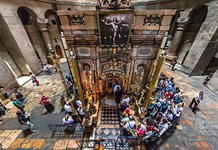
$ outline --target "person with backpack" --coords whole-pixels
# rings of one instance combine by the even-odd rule
[[[54,106],[49,102],[48,97],[42,96],[41,100],[39,104],[42,104],[46,109],[48,113],[52,113],[54,110]]]
[[[28,98],[21,93],[17,88],[15,91],[15,95],[16,99],[23,103],[23,104],[27,103],[28,99]]]
[[[15,98],[13,96],[11,99],[13,105],[17,108],[24,114],[25,114],[25,112],[24,107],[25,107],[22,102],[21,102]]]
[[[21,112],[22,111],[18,111],[16,112],[18,121],[21,125],[25,125],[29,127],[28,128],[31,132],[35,132],[35,130],[34,125],[30,122],[30,118],[29,115],[27,115]]]

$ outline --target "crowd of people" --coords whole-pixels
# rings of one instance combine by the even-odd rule
[[[176,86],[174,82],[174,78],[170,78],[163,76],[159,81],[157,87],[153,93],[153,100],[150,104],[148,108],[142,111],[143,116],[136,115],[136,111],[134,107],[129,104],[133,101],[133,97],[131,97],[126,93],[122,91],[122,88],[119,83],[115,81],[111,82],[109,86],[111,87],[115,98],[115,102],[119,105],[120,117],[120,124],[123,130],[123,134],[129,136],[135,136],[140,137],[144,140],[149,139],[153,137],[159,137],[163,135],[174,123],[178,121],[183,111],[184,101],[183,94],[179,87]],[[74,123],[82,120],[85,114],[86,109],[83,105],[78,96],[74,95],[73,79],[70,73],[66,77],[66,82],[69,88],[70,93],[72,97],[70,101],[62,94],[60,98],[60,104],[64,112],[64,116],[62,120],[63,124],[69,127],[74,126]],[[36,130],[33,124],[30,120],[30,115],[25,110],[25,104],[28,103],[28,98],[24,95],[17,89],[16,89],[13,96],[11,98],[12,103],[18,110],[16,113],[18,121],[21,125],[26,125],[31,132],[35,132]],[[42,95],[39,104],[44,106],[48,113],[52,113],[55,109],[48,97]],[[198,104],[202,101],[204,92],[200,91],[192,100],[189,106],[195,114]],[[31,79],[33,84],[39,85],[39,81],[33,73],[30,73]],[[4,115],[7,108],[0,102],[0,116]],[[44,64],[44,71],[49,75],[53,72]],[[79,119],[73,115],[73,107],[76,111],[79,116]],[[73,132],[68,127],[66,132]]]
[[[156,137],[159,137],[163,135],[174,123],[178,121],[183,111],[183,107],[184,105],[182,91],[180,91],[179,87],[176,87],[173,78],[168,78],[165,76],[159,80],[157,87],[153,94],[153,101],[149,106],[147,109],[142,112],[143,116],[137,116],[135,111],[133,107],[129,105],[132,99],[127,95],[125,93],[120,100],[120,110],[121,126],[123,129],[123,134],[126,136],[135,136],[140,137],[144,140]]]

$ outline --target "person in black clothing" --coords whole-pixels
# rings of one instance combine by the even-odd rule
[[[28,128],[31,132],[35,132],[34,126],[31,122],[30,124],[30,117],[28,115],[24,114],[20,111],[17,111],[17,114],[16,112],[18,121],[21,125],[25,125],[29,127]]]
[[[175,61],[174,59],[171,64],[172,65],[172,69],[171,67],[172,71],[175,71],[175,67],[177,63],[176,59]]]
[[[117,86],[117,91],[115,93],[115,101],[118,105],[120,103],[120,99],[121,99],[123,94],[122,90],[118,87]]]

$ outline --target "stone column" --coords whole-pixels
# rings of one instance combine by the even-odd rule
[[[67,93],[69,93],[69,90],[67,85],[66,84],[65,79],[59,64],[59,57],[54,53],[54,49],[53,48],[52,43],[49,32],[48,31],[48,19],[46,18],[37,18],[37,22],[39,27],[40,32],[41,32],[44,43],[46,46],[48,53],[48,61],[50,64],[54,64],[55,67],[60,77],[62,83]]]
[[[178,18],[177,21],[177,26],[176,31],[175,33],[172,41],[171,44],[169,51],[169,55],[171,56],[175,56],[176,54],[176,52],[178,48],[180,43],[183,36],[184,31],[187,25],[189,18],[187,17],[183,18]]]
[[[83,93],[83,89],[82,87],[80,74],[77,60],[74,54],[71,59],[72,67],[74,73],[75,81],[76,79],[76,84],[78,92],[78,94],[80,98],[80,99],[82,102],[83,106],[85,106],[85,101]]]
[[[48,30],[48,19],[46,18],[37,18],[37,21],[39,29],[42,35],[43,40],[48,52],[48,57],[47,55],[48,63],[50,64],[54,64],[53,60],[52,59],[52,54],[54,51],[52,44],[51,38],[49,33]]]

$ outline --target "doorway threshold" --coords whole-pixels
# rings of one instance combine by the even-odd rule
[[[22,86],[27,83],[27,82],[31,80],[31,77],[29,76],[22,76],[16,79],[19,85]]]

